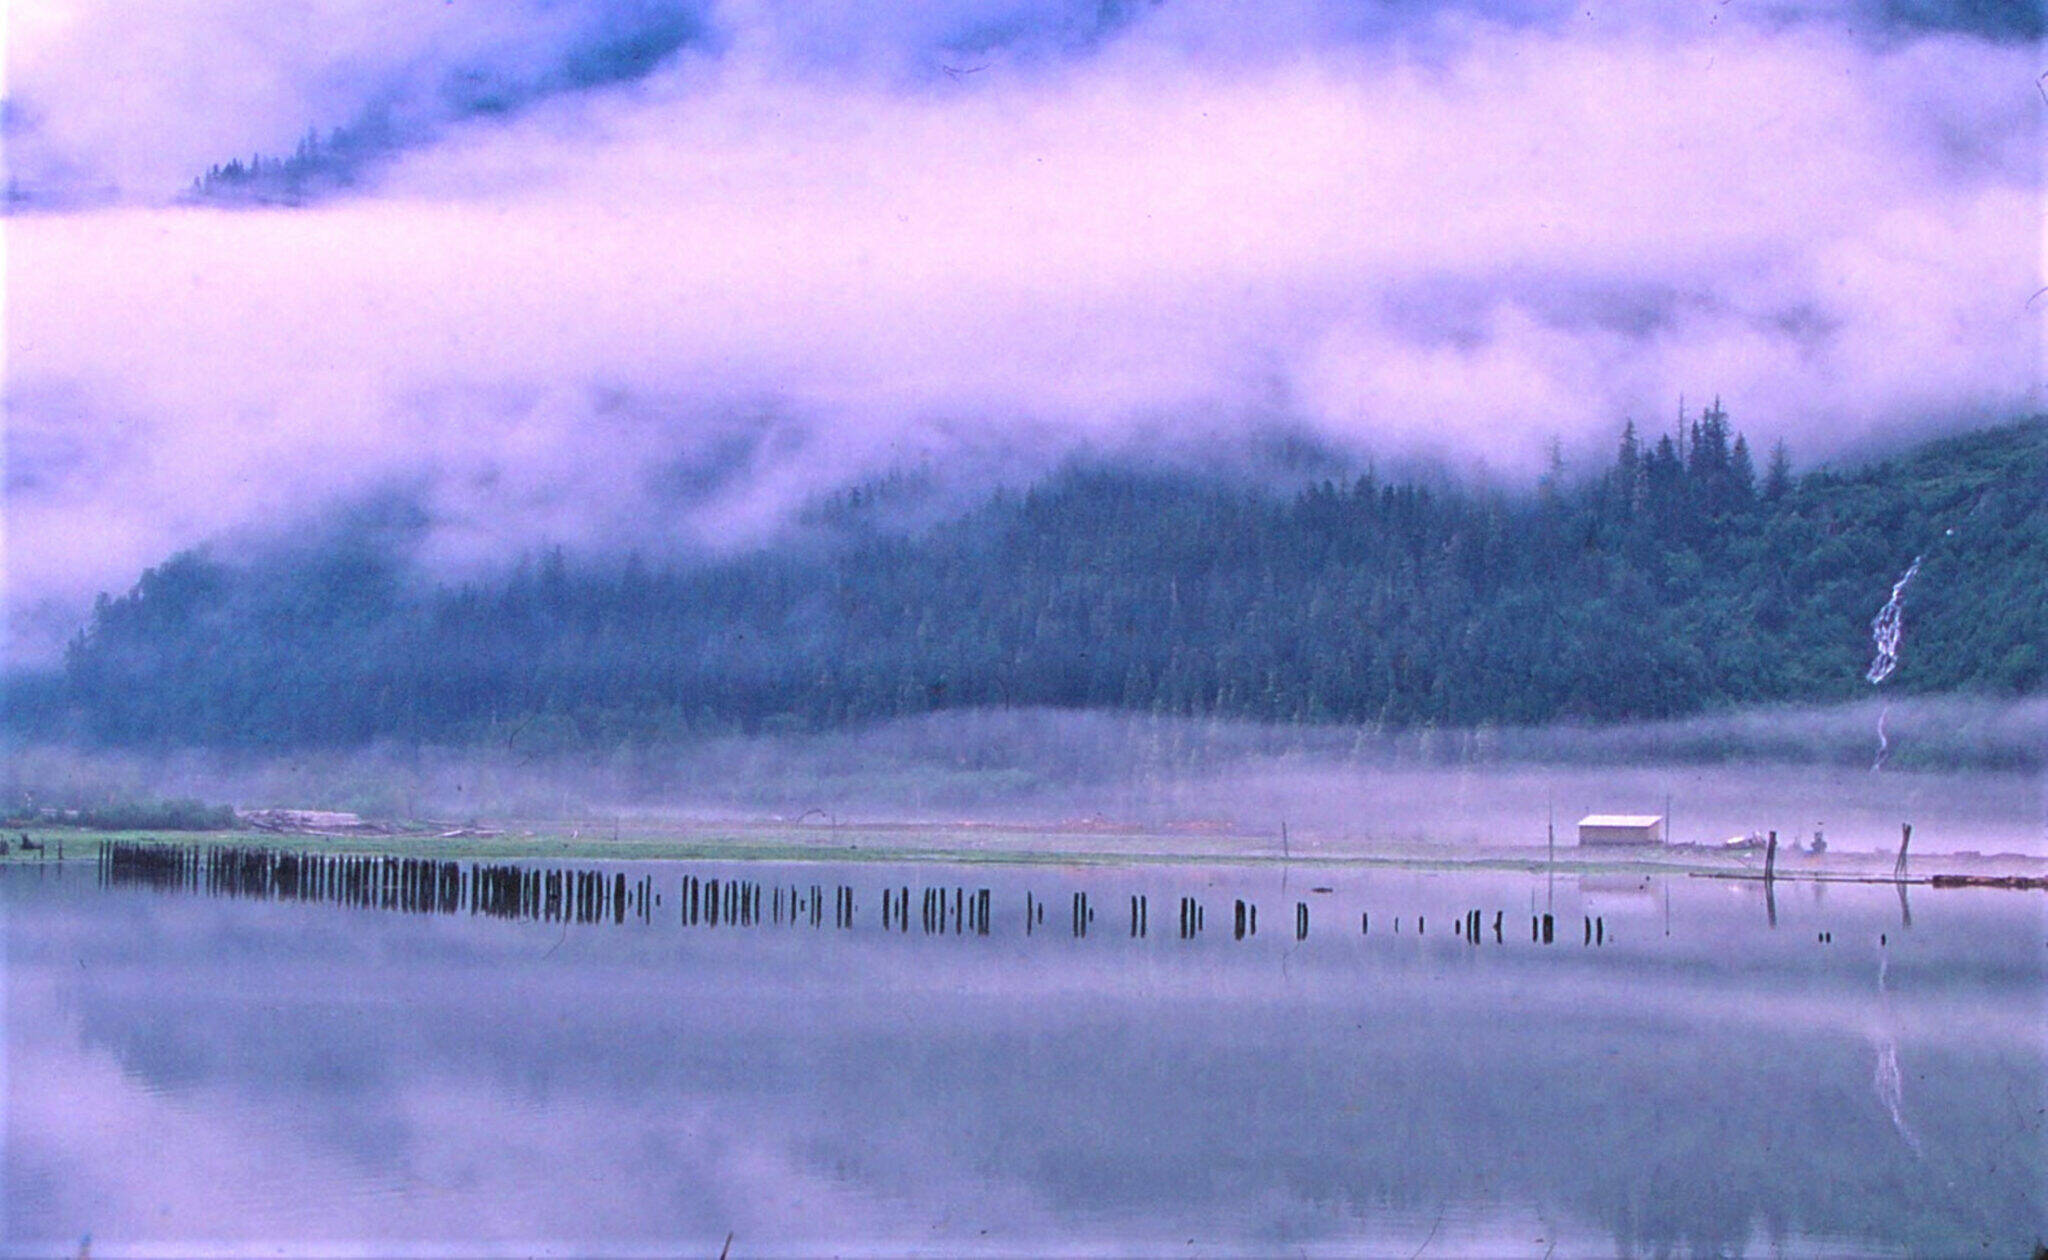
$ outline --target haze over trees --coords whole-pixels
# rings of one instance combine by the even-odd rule
[[[656,2],[617,9],[620,25],[576,32],[538,66],[492,65],[487,60],[455,67],[428,92],[409,97],[402,92],[371,101],[345,125],[333,127],[323,136],[318,128],[309,129],[289,156],[254,155],[214,164],[191,182],[189,197],[202,202],[294,205],[348,189],[405,148],[427,142],[447,126],[466,120],[509,117],[551,97],[640,80],[678,50],[707,37],[703,15],[689,5]]]
[[[1035,705],[1395,727],[1671,717],[1750,702],[1840,700],[1868,691],[1869,620],[1913,556],[1926,556],[1907,598],[1904,658],[1890,691],[2038,692],[2048,671],[2048,422],[2039,419],[1947,439],[1860,469],[1794,476],[1782,446],[1760,459],[1716,404],[1676,439],[1624,429],[1609,465],[1575,481],[1555,467],[1529,495],[1359,476],[1319,480],[1285,496],[1193,474],[1081,465],[914,532],[891,525],[892,482],[849,491],[819,509],[808,541],[710,563],[534,554],[488,580],[434,584],[406,559],[417,516],[388,506],[316,542],[241,564],[191,550],[147,571],[126,595],[102,597],[55,680],[25,690],[14,723],[120,745],[345,746],[381,740],[570,747],[728,732],[830,728],[954,707]]]

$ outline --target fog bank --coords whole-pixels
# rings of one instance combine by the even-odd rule
[[[620,822],[783,822],[831,832],[853,823],[992,823],[1094,832],[1161,831],[1270,848],[1284,823],[1294,852],[1353,851],[1370,844],[1543,845],[1550,825],[1570,844],[1576,819],[1589,812],[1671,813],[1674,840],[1708,842],[1770,828],[1805,842],[1819,826],[1836,849],[1891,849],[1910,820],[1919,850],[2048,853],[2048,699],[2020,702],[1896,701],[1886,722],[1892,750],[1884,769],[1872,771],[1877,706],[1751,711],[1677,722],[1601,728],[1496,729],[1379,734],[1359,728],[1306,728],[1050,711],[955,711],[856,731],[811,736],[738,738],[567,756],[526,755],[517,749],[384,751],[258,759],[195,751],[157,756],[38,747],[14,750],[6,760],[6,801],[75,806],[119,799],[193,797],[245,807],[341,808],[389,818],[548,820],[599,831]]]

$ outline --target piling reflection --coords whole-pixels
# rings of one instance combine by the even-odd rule
[[[411,913],[470,914],[497,918],[586,923],[648,921],[657,897],[651,875],[629,882],[623,872],[480,864],[382,856],[335,855],[241,846],[189,846],[111,841],[102,845],[96,861],[99,878],[105,887],[138,886],[219,896],[320,902]]]
[[[1765,928],[1760,885],[1678,880],[1645,893],[1528,876],[1337,871],[1306,899],[1253,868],[1080,869],[702,864],[689,868],[460,867],[452,913],[438,873],[366,867],[353,879],[248,855],[215,863],[214,897],[187,854],[124,865],[123,883],[5,872],[10,1008],[6,1250],[68,1255],[88,1230],[107,1254],[213,1239],[217,1250],[660,1252],[758,1254],[1190,1250],[1233,1253],[1480,1254],[2025,1253],[2048,1220],[2044,1183],[2041,913],[2030,895],[1976,890],[1939,893],[1903,941],[1891,889],[1841,886],[1823,903],[1787,897],[1779,932]],[[1178,908],[1178,931],[1131,936],[1131,897]],[[347,904],[278,893],[338,885],[377,892]],[[616,916],[637,887],[651,889],[652,917]],[[610,912],[575,930],[574,906],[600,896]],[[175,1144],[176,1161],[140,1150],[137,1132]]]
[[[111,841],[101,846],[97,862],[99,883],[108,888],[136,887],[235,898],[323,902],[354,908],[580,924],[649,924],[665,897],[654,874],[522,864],[487,864],[378,856],[325,854],[260,847]],[[877,908],[881,931],[909,932],[912,885],[883,886],[877,898],[860,894],[852,884],[787,883],[685,873],[674,886],[681,926],[731,929],[783,925],[855,929],[863,905]],[[996,919],[992,888],[957,885],[920,887],[917,920],[922,934],[989,937]],[[1492,944],[1505,944],[1505,909],[1471,908],[1459,915],[1458,938],[1476,946],[1485,943],[1490,915]],[[1256,897],[1231,898],[1231,940],[1243,942],[1257,939],[1259,907]],[[1088,939],[1096,919],[1096,895],[1086,890],[1069,893],[1069,934]],[[1205,909],[1199,897],[1182,895],[1177,939],[1191,942],[1204,931]],[[1128,938],[1149,939],[1149,893],[1129,893]],[[1028,889],[1024,895],[1022,925],[1027,936],[1043,923],[1043,897]],[[1604,915],[1584,915],[1581,945],[1601,948],[1607,943]],[[1531,942],[1555,944],[1554,915],[1531,916]],[[1294,901],[1294,942],[1309,940],[1311,920],[1308,902]],[[1359,912],[1360,936],[1370,935],[1370,910]],[[1426,914],[1415,914],[1415,935],[1426,935]],[[1401,915],[1394,916],[1394,934],[1400,934]]]

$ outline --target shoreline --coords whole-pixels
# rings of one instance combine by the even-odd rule
[[[609,826],[594,831],[583,824],[547,823],[492,834],[280,832],[241,829],[214,831],[110,831],[47,827],[28,831],[48,848],[40,854],[11,845],[0,866],[57,863],[60,846],[65,864],[96,861],[101,842],[125,841],[208,847],[226,845],[339,855],[497,862],[593,862],[1133,866],[1225,865],[1690,876],[1761,880],[1763,852],[1677,845],[1547,847],[1303,839],[1285,843],[1270,835],[1129,830],[1109,831],[984,824],[841,824],[739,823]],[[1774,876],[1782,881],[1891,881],[1896,852],[1833,850],[1817,855],[1781,848]],[[1913,851],[1908,859],[1908,883],[1943,875],[2048,877],[2048,857],[2011,853]]]

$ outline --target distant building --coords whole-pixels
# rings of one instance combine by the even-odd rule
[[[1665,818],[1660,815],[1608,815],[1597,814],[1584,817],[1578,822],[1578,836],[1580,845],[1625,845],[1658,844],[1665,842]]]

